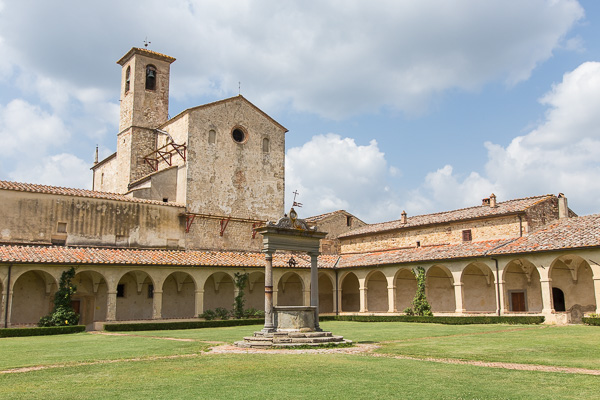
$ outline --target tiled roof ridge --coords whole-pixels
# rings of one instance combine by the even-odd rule
[[[0,189],[24,192],[71,196],[121,201],[171,206],[184,207],[184,205],[182,204],[171,202],[164,202],[156,200],[150,200],[131,197],[116,193],[97,191],[86,189],[64,187],[11,181],[0,180]]]
[[[409,222],[411,219],[415,219],[420,217],[435,216],[441,215],[473,209],[478,208],[491,207],[488,205],[477,205],[479,206],[474,206],[445,211],[435,212],[437,213],[422,214],[411,216],[407,218]],[[527,209],[533,206],[538,204],[546,198],[554,195],[548,194],[545,195],[533,196],[515,199],[512,199],[497,203],[497,207],[503,204],[511,203],[521,201],[539,198],[539,201],[523,209]],[[382,224],[392,222],[400,221],[402,219],[397,219],[395,220],[373,224],[372,225]]]
[[[350,213],[343,209],[339,209],[339,210],[332,211],[327,213],[320,214],[312,216],[310,216],[304,219],[304,220],[309,221],[313,221],[322,219],[328,216],[337,214],[342,213],[350,214]]]
[[[428,224],[419,224],[411,225],[411,221],[423,218],[437,217],[450,214],[463,212],[471,210],[486,208],[491,208],[487,205],[477,205],[479,206],[474,206],[427,214],[421,214],[408,217],[406,223],[401,223],[401,219],[398,219],[371,224],[349,231],[339,236],[341,237],[350,237],[356,235],[370,234],[376,232],[382,232],[400,229],[404,227],[412,227]],[[536,205],[555,195],[550,194],[546,194],[542,195],[507,200],[502,202],[498,202],[496,208],[499,208],[499,206],[529,200],[538,199],[540,200],[524,208],[520,211],[524,211],[535,205]],[[500,215],[514,213],[515,211],[507,212],[492,214],[490,216]],[[384,228],[385,225],[393,225],[387,228]],[[394,224],[401,224],[401,226],[394,226]],[[458,218],[456,220],[466,219],[464,218]],[[485,216],[477,217],[478,218],[482,218]]]

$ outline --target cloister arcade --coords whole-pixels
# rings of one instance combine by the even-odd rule
[[[600,265],[595,263],[596,253],[588,252],[534,254],[516,257],[508,255],[495,259],[448,260],[427,264],[395,264],[372,267],[357,267],[319,270],[319,300],[321,314],[337,313],[344,314],[364,313],[373,314],[401,313],[410,306],[418,285],[411,269],[422,265],[426,271],[426,294],[434,313],[439,315],[517,313],[544,314],[549,322],[554,322],[559,314],[567,312],[575,322],[586,312],[599,312],[600,286]],[[194,318],[205,310],[221,307],[232,310],[236,292],[234,277],[235,272],[249,272],[249,278],[245,293],[245,307],[262,310],[264,306],[264,270],[260,268],[239,268],[138,266],[134,267],[82,265],[76,266],[74,306],[81,315],[81,323],[91,328],[95,322]],[[15,264],[9,281],[8,276],[0,277],[2,324],[13,326],[34,324],[51,310],[54,296],[61,273],[70,266],[60,266]],[[310,270],[301,268],[275,268],[273,272],[274,293],[273,298],[276,305],[310,305]]]

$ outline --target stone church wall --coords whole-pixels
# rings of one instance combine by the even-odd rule
[[[185,208],[169,205],[151,204],[39,193],[30,193],[5,190],[0,192],[3,206],[0,210],[0,218],[3,222],[0,232],[0,241],[7,243],[34,243],[78,245],[163,248],[168,247],[184,247],[185,219],[178,216]]]

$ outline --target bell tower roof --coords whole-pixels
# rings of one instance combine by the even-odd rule
[[[156,52],[146,49],[132,47],[120,60],[116,63],[122,66],[133,56],[137,54],[167,62],[170,64],[177,60],[173,57],[169,56]]]

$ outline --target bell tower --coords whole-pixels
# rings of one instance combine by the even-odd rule
[[[117,62],[122,67],[120,115],[117,146],[118,192],[126,194],[130,183],[152,172],[151,168],[144,162],[143,157],[156,149],[156,129],[168,120],[170,63],[175,62],[175,58],[145,49],[133,48]]]

